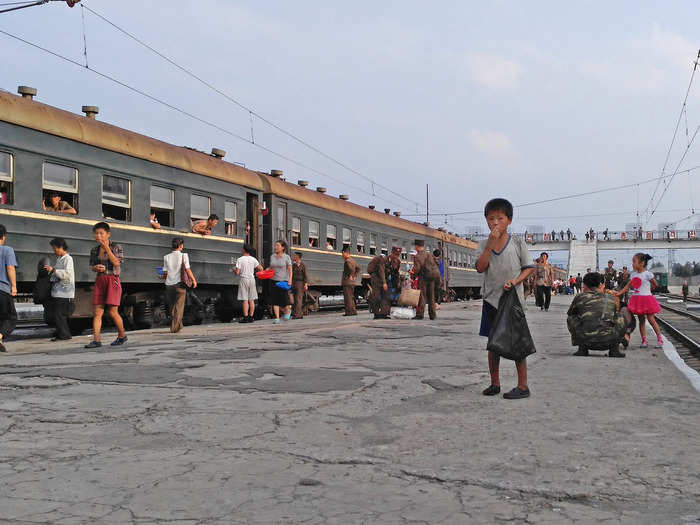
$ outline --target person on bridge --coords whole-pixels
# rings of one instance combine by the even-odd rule
[[[527,246],[523,240],[517,237],[511,237],[507,230],[513,219],[513,205],[504,198],[491,199],[486,205],[484,212],[488,226],[491,232],[487,240],[480,242],[477,251],[479,255],[476,265],[477,272],[484,274],[483,298],[480,335],[488,337],[497,314],[499,301],[504,291],[515,287],[521,304],[524,308],[525,303],[522,284],[533,273],[533,268]],[[519,399],[529,397],[530,393],[527,381],[527,371],[526,358],[515,362],[518,382],[516,387],[503,395],[507,399]],[[488,361],[491,383],[482,393],[487,396],[500,394],[500,356],[494,352],[488,351]]]
[[[603,276],[596,272],[592,272],[585,275],[583,280],[584,292],[575,297],[567,313],[567,326],[570,332],[573,346],[579,346],[578,350],[572,355],[579,356],[589,356],[589,350],[608,350],[609,357],[624,358],[625,354],[619,351],[619,343],[627,344],[625,337],[627,324],[623,315],[619,313],[617,299],[604,291]]]
[[[615,293],[618,297],[630,290],[631,296],[628,305],[629,311],[638,317],[640,333],[642,340],[641,348],[648,348],[645,321],[648,320],[657,336],[657,343],[654,348],[663,348],[663,339],[655,317],[661,310],[659,304],[652,294],[652,290],[658,286],[654,278],[654,274],[647,270],[647,262],[653,258],[649,254],[637,253],[633,258],[633,271],[630,275],[630,280],[625,287]]]
[[[560,240],[562,241],[566,240],[564,238],[565,233],[564,230],[561,230],[560,233]]]
[[[552,265],[548,261],[548,256],[547,252],[542,252],[539,257],[539,261],[535,266],[536,304],[541,310],[548,311],[550,306],[552,292],[552,288],[554,281],[554,274]]]
[[[575,279],[576,283],[575,288],[576,286],[576,293],[580,293],[582,290],[582,277],[580,273],[578,273]]]
[[[571,228],[567,228],[566,235],[567,233],[567,240],[570,241],[572,240],[572,233],[570,229]]]

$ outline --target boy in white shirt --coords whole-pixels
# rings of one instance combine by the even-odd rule
[[[241,323],[250,323],[254,322],[255,301],[258,297],[255,279],[255,272],[264,270],[258,260],[250,255],[252,248],[246,244],[242,250],[242,256],[237,260],[234,272],[240,277],[238,289],[238,300],[242,301],[243,315],[239,321]]]
[[[182,268],[187,273],[192,282],[192,288],[196,288],[197,284],[196,280],[190,268],[190,264],[188,254],[183,253],[184,243],[184,239],[180,237],[175,237],[172,242],[172,252],[164,257],[163,268],[163,278],[165,279],[166,295],[171,314],[171,332],[176,333],[180,331],[183,327],[182,320],[184,312],[187,291],[185,285],[182,281]]]

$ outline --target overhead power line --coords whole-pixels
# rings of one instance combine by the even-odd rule
[[[515,205],[516,208],[520,208],[553,202],[583,197],[607,192],[622,189],[630,188],[654,182],[666,177],[665,175],[661,177],[657,177],[633,183],[594,190],[588,192],[584,192],[562,196],[536,201]],[[484,209],[479,210],[458,212],[430,212],[434,215],[453,217],[461,215],[482,214]],[[686,170],[678,171],[675,174],[689,173],[696,169],[700,168],[700,166],[695,166]],[[405,214],[406,217],[422,216],[422,214]]]
[[[0,33],[16,40],[90,72],[159,104],[228,135],[251,145],[299,167],[327,178],[347,187],[372,196],[373,194],[362,188],[351,185],[346,182],[279,152],[275,151],[259,142],[255,142],[234,132],[185,110],[126,83],[116,78],[42,46],[0,29]],[[383,197],[383,200],[393,205],[400,206],[399,204]]]
[[[133,34],[110,20],[103,15],[86,5],[82,4],[88,11],[114,28],[189,76],[248,113],[300,144],[326,159],[382,189],[421,208],[425,208],[425,205],[401,194],[390,188],[379,183],[333,156],[325,152],[318,147],[265,117],[249,106],[242,103],[190,70],[156,49]]]

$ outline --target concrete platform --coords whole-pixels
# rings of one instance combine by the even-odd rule
[[[700,396],[659,350],[630,350],[627,359],[574,358],[563,318],[569,299],[556,297],[548,314],[530,307],[528,315],[539,351],[529,361],[532,398],[516,402],[479,394],[488,383],[484,339],[477,336],[480,302],[446,305],[437,321],[370,321],[366,312],[355,318],[322,315],[277,326],[266,323],[188,328],[178,336],[159,330],[132,333],[129,348],[91,353],[82,349],[86,336],[49,353],[50,343],[15,343],[10,354],[0,356],[0,523],[210,523],[214,524],[497,523],[698,523],[700,513]],[[504,361],[503,386],[514,386],[514,366]]]

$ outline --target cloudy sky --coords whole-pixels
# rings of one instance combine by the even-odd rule
[[[691,0],[668,3],[636,1],[420,2],[406,0],[378,2],[183,0],[86,0],[85,4],[201,76],[232,97],[368,177],[402,195],[393,195],[309,150],[254,117],[254,141],[332,177],[310,171],[157,104],[94,75],[0,34],[0,87],[13,92],[19,83],[38,87],[40,101],[77,112],[84,103],[100,106],[100,119],[176,144],[209,151],[213,145],[228,150],[228,159],[259,170],[283,169],[289,180],[306,179],[335,193],[350,193],[352,201],[409,213],[424,212],[425,184],[430,183],[430,210],[445,213],[478,211],[489,198],[503,195],[518,204],[647,180],[660,175],[700,43],[700,3]],[[243,137],[251,137],[250,114],[188,77],[87,11],[85,17],[89,65]],[[537,224],[548,230],[570,227],[581,235],[585,227],[620,229],[648,206],[656,185],[643,186],[516,209],[515,231]],[[57,3],[0,15],[0,28],[83,62],[82,10]],[[662,200],[655,198],[650,226],[689,217],[700,203],[700,170],[675,177]],[[437,215],[431,221],[458,232],[477,229],[484,220],[474,213],[454,216]],[[688,98],[687,125],[690,137],[700,123],[700,72]],[[685,115],[666,171],[673,173],[687,144]],[[700,148],[692,145],[680,169],[700,165]],[[691,217],[678,225],[682,229],[697,222]]]

